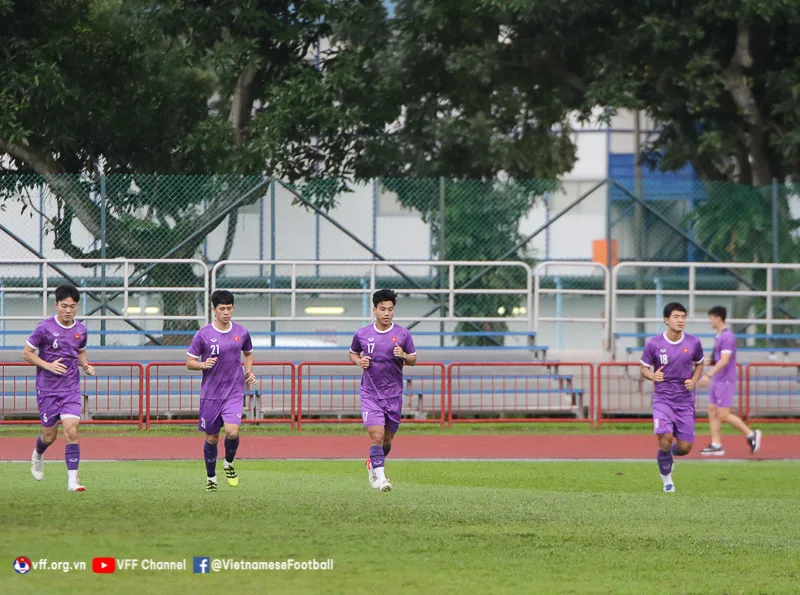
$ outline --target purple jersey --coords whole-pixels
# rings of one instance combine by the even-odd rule
[[[39,357],[50,364],[60,358],[67,371],[62,375],[54,374],[41,368],[37,368],[36,377],[36,385],[37,391],[41,396],[72,395],[80,390],[80,380],[78,368],[78,354],[85,350],[87,342],[87,328],[80,322],[74,321],[71,326],[63,326],[54,315],[39,323],[27,341],[27,345],[39,351]]]
[[[385,331],[380,332],[374,324],[357,330],[353,338],[350,349],[352,353],[371,357],[370,365],[362,374],[360,394],[363,398],[376,399],[385,399],[402,397],[403,391],[403,360],[394,356],[393,352],[395,347],[399,345],[408,355],[414,355],[416,351],[410,331],[398,325],[393,324]]]
[[[666,334],[659,335],[650,339],[645,346],[641,360],[642,365],[652,367],[655,372],[663,368],[664,381],[655,383],[653,395],[653,403],[663,402],[675,405],[688,405],[694,403],[694,391],[689,391],[684,385],[685,380],[689,379],[693,376],[695,364],[703,362],[703,352],[700,340],[694,336],[683,333],[680,339],[673,343],[666,338]]]
[[[201,384],[201,400],[220,401],[242,399],[244,394],[244,373],[241,360],[241,353],[250,354],[253,350],[252,342],[248,331],[242,326],[232,322],[228,331],[220,331],[212,324],[206,325],[195,334],[187,352],[189,356],[204,361],[214,356],[218,359],[212,368],[203,370],[203,378]]]
[[[733,381],[737,381],[736,348],[736,340],[734,334],[727,327],[721,332],[714,339],[713,358],[715,363],[720,361],[722,354],[726,353],[730,353],[730,359],[727,364],[712,377],[712,382]]]

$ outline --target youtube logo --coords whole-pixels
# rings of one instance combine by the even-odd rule
[[[93,558],[92,563],[92,569],[94,573],[114,573],[116,569],[116,563],[115,558],[109,557],[104,557],[100,558]]]

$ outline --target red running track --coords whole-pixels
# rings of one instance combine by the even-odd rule
[[[605,435],[553,436],[517,435],[495,436],[405,436],[399,435],[393,445],[392,458],[421,459],[653,459],[657,448],[654,436]],[[357,459],[367,457],[368,443],[366,436],[243,436],[237,457],[248,459]],[[81,438],[81,460],[159,460],[194,459],[201,456],[202,437],[125,436],[121,437],[86,437]],[[758,455],[751,455],[743,437],[727,437],[725,442],[726,456],[713,459],[800,459],[800,436],[767,436]],[[0,438],[0,461],[29,461],[35,440],[31,438]],[[708,437],[699,437],[689,458],[702,458],[698,451],[709,442]],[[63,441],[59,438],[56,452],[61,453]]]

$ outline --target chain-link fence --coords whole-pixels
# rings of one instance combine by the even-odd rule
[[[211,269],[220,260],[451,260],[535,262],[569,260],[606,264],[629,260],[666,261],[798,262],[800,257],[797,229],[798,194],[792,186],[776,185],[762,189],[722,183],[645,181],[638,190],[632,180],[590,180],[458,181],[442,179],[377,179],[346,183],[336,180],[311,181],[293,186],[255,176],[163,176],[151,175],[39,176],[6,174],[0,176],[0,246],[5,259],[45,258],[52,259],[146,258],[200,259]],[[450,306],[437,293],[412,299],[419,332],[429,332],[433,343],[470,345],[525,344],[527,338],[500,334],[523,330],[514,321],[530,315],[520,295],[481,291],[525,287],[524,274],[515,268],[458,269],[450,280],[436,267],[417,265],[388,270],[380,285],[438,290],[449,284],[476,291],[459,295],[454,308],[465,317],[479,316],[488,319],[477,328],[474,323],[425,322],[431,317],[447,317]],[[202,303],[187,291],[143,294],[131,308],[168,316],[148,329],[165,331],[162,342],[185,342],[198,322],[176,318],[202,313]],[[600,296],[544,293],[539,305],[542,317],[602,318],[606,309]],[[193,265],[152,266],[142,264],[133,273],[144,273],[138,282],[153,287],[196,287],[199,279]],[[308,285],[363,291],[363,278],[333,266],[317,264],[302,271]],[[274,275],[271,265],[255,264],[220,272],[220,279],[239,277],[230,286],[268,286],[288,282],[286,275]],[[556,269],[543,271],[543,287],[595,290],[602,281],[597,270],[581,273]],[[20,296],[2,292],[3,285],[25,282],[0,269],[0,317],[38,309]],[[79,284],[99,286],[103,276],[116,276],[108,267],[94,264],[69,269]],[[371,304],[344,304],[344,294],[308,297],[302,308],[350,307],[369,314]],[[780,271],[773,281],[775,290],[798,290],[794,271]],[[330,344],[328,333],[340,332],[336,324],[326,325],[324,315],[307,330]],[[282,304],[277,297],[268,304],[253,298],[247,308],[270,313]],[[91,306],[122,308],[122,302],[110,292]],[[797,314],[789,296],[778,304],[788,317]],[[572,344],[561,340],[555,327],[548,342]],[[644,269],[637,286],[650,282]]]

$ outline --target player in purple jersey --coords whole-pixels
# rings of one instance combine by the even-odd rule
[[[55,289],[56,315],[40,322],[27,341],[22,354],[23,360],[37,367],[36,376],[37,404],[42,426],[31,460],[31,472],[36,481],[44,478],[44,453],[56,439],[58,430],[57,421],[61,420],[65,442],[65,460],[68,472],[68,490],[76,492],[86,491],[79,481],[78,471],[80,459],[80,451],[78,431],[82,408],[79,367],[88,375],[95,376],[95,369],[88,361],[86,352],[87,330],[82,323],[74,320],[80,296],[76,287],[65,283]]]
[[[722,306],[713,306],[708,313],[711,326],[717,333],[714,342],[713,356],[710,361],[711,366],[700,379],[699,386],[704,387],[710,385],[708,410],[712,444],[700,451],[703,456],[721,456],[725,454],[721,439],[721,422],[727,422],[745,434],[751,453],[758,452],[761,444],[761,430],[752,430],[737,416],[730,412],[737,384],[736,341],[734,334],[726,325],[727,310]]]
[[[351,362],[363,369],[360,392],[363,424],[366,428],[370,439],[369,458],[366,462],[370,486],[382,492],[392,490],[392,485],[385,475],[385,458],[389,453],[401,420],[403,385],[403,367],[416,365],[417,358],[411,333],[406,329],[393,323],[397,294],[392,290],[384,289],[375,292],[372,297],[375,323],[358,330],[353,337],[349,355]]]
[[[655,382],[652,399],[654,431],[658,438],[659,449],[657,459],[664,492],[676,492],[672,477],[673,455],[684,456],[691,451],[694,440],[695,406],[695,387],[703,371],[703,350],[699,339],[684,332],[686,320],[686,310],[680,303],[672,302],[664,307],[663,315],[667,330],[662,334],[650,339],[645,346],[641,360],[641,376],[647,380]]]
[[[244,327],[230,321],[234,310],[234,297],[229,291],[219,290],[213,292],[211,298],[214,314],[214,322],[202,328],[195,334],[187,351],[186,367],[190,370],[202,370],[199,418],[198,430],[206,433],[203,452],[207,475],[206,491],[217,492],[216,468],[220,430],[224,425],[225,439],[225,456],[223,464],[227,482],[232,487],[238,486],[239,478],[232,464],[239,445],[239,428],[242,417],[245,384],[252,385],[256,383],[256,378],[252,371],[253,363],[253,347],[249,332]],[[242,367],[241,352],[244,352],[244,371]]]

